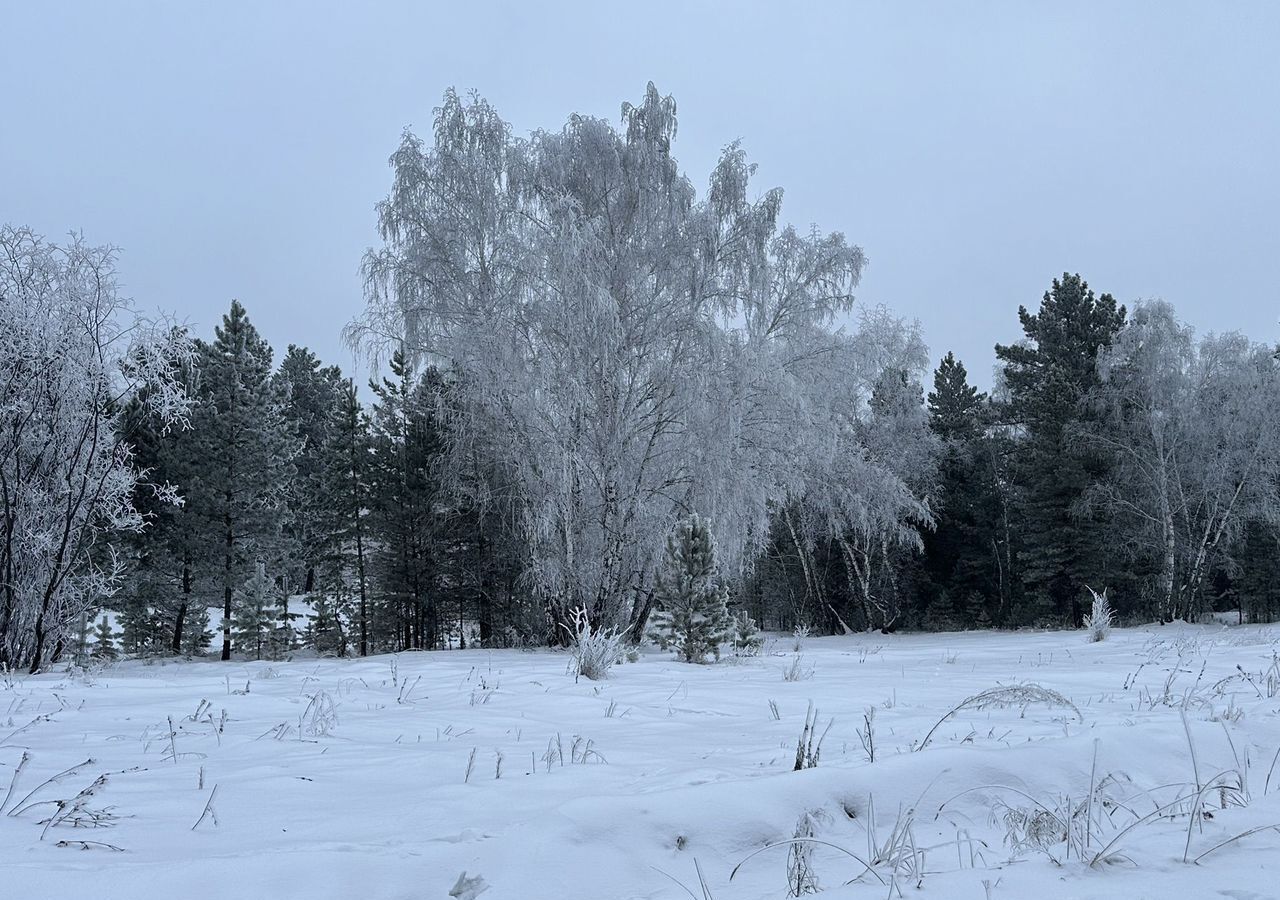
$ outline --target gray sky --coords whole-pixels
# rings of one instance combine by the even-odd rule
[[[236,296],[280,354],[291,341],[351,368],[337,333],[363,304],[358,269],[362,251],[376,240],[374,206],[390,185],[387,160],[404,125],[426,131],[444,88],[477,89],[521,132],[560,125],[574,111],[617,119],[622,100],[639,100],[648,79],[678,100],[680,127],[675,154],[701,189],[722,145],[739,137],[759,167],[756,188],[785,187],[784,219],[845,232],[872,260],[858,296],[920,320],[935,358],[953,348],[982,385],[989,384],[994,342],[1017,339],[1016,307],[1036,304],[1053,277],[1069,269],[1123,301],[1162,296],[1200,331],[1237,329],[1270,342],[1280,331],[1280,3],[852,3],[767,5],[614,3],[43,3],[0,0],[0,79],[6,87],[0,123],[0,220],[29,225],[52,236],[81,228],[89,239],[122,247],[122,280],[140,305],[168,309],[206,334]]]

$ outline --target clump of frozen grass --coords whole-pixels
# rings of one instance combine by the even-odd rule
[[[1090,587],[1088,589],[1092,597],[1092,605],[1091,612],[1084,617],[1084,625],[1090,642],[1100,642],[1108,638],[1113,622],[1113,611],[1108,599],[1106,587],[1100,595]]]
[[[806,666],[801,655],[797,654],[792,657],[791,664],[782,670],[783,678],[784,682],[797,682],[812,679],[815,672],[815,667],[811,665]]]
[[[808,705],[804,725],[798,741],[794,770],[798,771],[809,768],[815,768],[819,764],[822,743],[833,724],[835,719],[829,720],[825,728],[819,733],[817,728],[818,720],[818,712],[811,700]]]
[[[823,821],[823,812],[808,813],[800,820],[793,838],[761,847],[744,857],[730,873],[730,882],[747,861],[766,851],[782,847],[788,847],[788,874],[789,896],[794,897],[819,891],[810,855],[816,846],[829,847],[856,861],[862,868],[846,885],[856,883],[869,874],[889,890],[888,896],[904,896],[900,886],[905,882],[920,888],[925,872],[926,854],[931,850],[955,850],[963,864],[963,850],[968,847],[970,868],[976,868],[981,854],[980,843],[961,831],[954,840],[928,848],[918,845],[914,832],[915,806],[900,807],[890,832],[883,839],[877,834],[874,801],[869,797],[867,811],[867,847],[863,857],[845,847],[815,837],[816,825]]]
[[[618,630],[592,627],[588,613],[584,608],[579,607],[570,612],[570,624],[566,626],[571,638],[570,648],[576,669],[575,676],[579,675],[592,680],[601,680],[607,678],[610,668],[626,657],[629,649],[626,645],[625,638],[626,629]]]
[[[1060,866],[1074,851],[1079,859],[1084,853],[1087,833],[1086,820],[1089,806],[1088,799],[1076,802],[1064,796],[1051,806],[1039,803],[1028,805],[1012,805],[998,800],[993,809],[993,817],[998,817],[1005,827],[1005,842],[1016,855],[1034,851],[1043,853]]]
[[[935,731],[952,716],[961,711],[1017,707],[1025,708],[1031,705],[1040,705],[1069,708],[1081,722],[1083,718],[1079,710],[1071,700],[1058,692],[1032,683],[994,687],[967,698],[949,711],[933,726],[915,750],[922,750],[928,743]]]
[[[599,751],[595,749],[594,741],[579,735],[573,735],[567,751],[560,733],[557,733],[554,738],[549,739],[548,746],[542,757],[548,773],[556,763],[561,767],[567,765],[585,765],[591,763],[604,764],[608,762]]]
[[[811,810],[804,813],[798,821],[794,834],[795,841],[788,851],[787,867],[788,897],[796,897],[817,893],[821,891],[812,858],[816,846],[810,840],[816,836],[819,824],[824,815],[823,810]]]
[[[328,692],[322,690],[312,696],[299,721],[299,733],[311,737],[320,737],[329,735],[338,725],[338,719],[335,702]]]

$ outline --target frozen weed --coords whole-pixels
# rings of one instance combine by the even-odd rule
[[[946,713],[929,731],[917,747],[917,751],[924,749],[937,729],[955,714],[962,711],[1017,707],[1024,709],[1031,705],[1041,705],[1069,708],[1079,720],[1084,721],[1080,711],[1071,700],[1056,691],[1031,683],[998,686],[969,697]]]
[[[816,669],[813,665],[805,666],[802,655],[796,654],[792,658],[789,666],[782,670],[782,675],[784,682],[796,682],[812,679],[815,673]]]
[[[794,771],[817,767],[820,757],[822,743],[833,724],[834,720],[830,719],[820,735],[817,730],[818,720],[818,712],[810,700],[807,710],[805,721],[798,741],[794,767]]]
[[[336,703],[328,692],[322,690],[311,696],[308,704],[299,719],[299,734],[311,737],[321,737],[329,735],[338,725],[338,718],[336,710]]]

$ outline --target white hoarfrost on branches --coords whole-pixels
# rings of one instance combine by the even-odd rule
[[[1100,642],[1106,639],[1110,633],[1113,622],[1113,613],[1105,587],[1100,595],[1090,587],[1088,589],[1092,597],[1091,611],[1084,618],[1084,626],[1088,634],[1090,642]]]
[[[485,448],[517,490],[531,576],[561,634],[571,609],[586,609],[594,624],[644,630],[666,534],[678,519],[696,509],[713,520],[726,571],[738,573],[768,540],[774,514],[800,499],[867,533],[862,554],[906,540],[906,521],[928,522],[928,509],[896,462],[905,455],[870,450],[872,387],[888,368],[914,375],[924,361],[915,328],[880,315],[847,334],[834,322],[851,309],[865,256],[842,236],[779,226],[780,189],[751,200],[753,167],[736,143],[725,150],[702,197],[674,160],[676,103],[650,85],[640,105],[624,104],[620,129],[603,120],[575,115],[560,129],[518,138],[485,100],[446,93],[428,142],[408,132],[391,160],[394,186],[378,210],[384,246],[366,256],[367,310],[346,335],[375,354],[399,349],[440,362],[456,383],[458,441]],[[823,476],[839,471],[838,486]]]
[[[190,363],[191,347],[179,331],[140,320],[116,290],[113,249],[90,246],[75,234],[65,246],[50,243],[26,228],[1,226],[0,237],[0,574],[0,666],[37,668],[58,657],[77,629],[80,616],[113,592],[123,571],[107,540],[112,533],[144,528],[144,520],[133,504],[138,491],[147,490],[176,502],[173,486],[150,484],[134,465],[127,435],[122,432],[123,412],[130,403],[147,407],[168,425],[181,425],[188,401],[176,378],[180,367]]]
[[[1114,514],[1129,534],[1124,550],[1159,560],[1157,611],[1162,620],[1193,617],[1219,548],[1232,542],[1250,518],[1274,524],[1280,521],[1280,367],[1273,348],[1252,342],[1240,334],[1209,335],[1197,341],[1166,302],[1141,303],[1098,365],[1102,381],[1092,400],[1099,414],[1098,425],[1084,436],[1116,460],[1111,476],[1093,487],[1087,499]]]
[[[585,609],[578,608],[571,611],[569,616],[570,624],[566,627],[569,631],[569,643],[577,674],[592,680],[607,679],[610,669],[624,658],[628,650],[625,631],[593,626]]]

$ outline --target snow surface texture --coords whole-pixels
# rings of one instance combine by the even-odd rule
[[[802,649],[807,677],[786,682],[792,640],[773,639],[763,656],[694,667],[652,651],[598,683],[572,677],[567,653],[472,651],[278,663],[126,662],[95,672],[0,678],[0,896],[359,898],[445,899],[457,890],[489,900],[703,900],[751,900],[787,897],[789,872],[830,898],[908,896],[977,899],[1280,897],[1280,832],[1266,828],[1189,862],[1232,836],[1280,821],[1280,675],[1274,657],[1280,632],[1258,627],[1180,626],[1117,630],[1103,643],[1087,643],[1082,632],[810,637]],[[1032,683],[1075,704],[967,705],[921,741],[949,711],[988,688]],[[796,745],[811,700],[824,738],[817,767],[794,772]],[[729,874],[749,854],[801,833],[826,843],[766,849]],[[845,852],[877,859],[871,872]],[[876,761],[868,763],[868,718]]]

